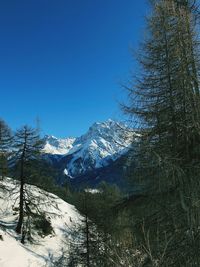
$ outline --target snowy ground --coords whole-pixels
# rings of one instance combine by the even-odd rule
[[[19,190],[19,185],[12,179],[7,178],[2,182],[0,180],[0,267],[48,267],[52,266],[51,264],[50,255],[57,259],[61,254],[63,249],[67,249],[68,239],[70,239],[70,230],[81,220],[81,216],[73,206],[65,202],[56,196],[46,192],[34,186],[27,186],[28,192],[36,197],[35,203],[41,211],[48,212],[48,217],[53,227],[54,233],[45,237],[37,236],[39,235],[34,236],[34,243],[26,242],[24,246],[19,242],[20,237],[15,232],[16,221],[18,216],[14,208],[19,206],[16,200]]]

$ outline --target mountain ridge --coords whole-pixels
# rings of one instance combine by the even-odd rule
[[[86,173],[96,169],[102,168],[108,166],[112,162],[116,160],[123,155],[129,150],[132,143],[133,137],[133,132],[127,126],[125,123],[114,121],[110,119],[104,122],[96,122],[90,127],[86,133],[79,137],[75,138],[71,137],[67,138],[57,138],[53,136],[44,136],[45,144],[43,149],[43,153],[57,159],[57,161],[63,160],[64,157],[66,159],[65,166],[63,170],[63,173],[70,178],[75,178]]]

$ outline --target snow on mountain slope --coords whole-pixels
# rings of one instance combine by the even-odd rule
[[[132,137],[131,133],[127,130],[123,124],[118,123],[111,120],[109,120],[103,123],[96,123],[91,126],[86,134],[75,140],[73,147],[68,153],[68,155],[72,154],[72,158],[66,167],[70,176],[74,177],[82,174],[88,171],[106,166],[112,161],[116,160],[118,158],[127,151],[132,141]]]
[[[61,256],[61,252],[63,248],[66,249],[70,238],[70,230],[74,229],[74,227],[81,219],[80,215],[73,206],[65,202],[56,196],[46,192],[34,186],[26,185],[28,193],[33,195],[35,198],[35,203],[40,211],[45,212],[49,219],[53,228],[53,233],[49,235],[45,236],[34,234],[32,243],[27,241],[24,246],[19,242],[20,237],[16,234],[15,230],[17,218],[18,216],[16,210],[19,204],[15,200],[19,192],[19,186],[17,182],[12,179],[7,178],[3,181],[0,181],[0,267],[7,267],[49,267],[51,266],[50,255],[54,257],[55,259]],[[12,188],[12,194],[10,191]]]
[[[71,146],[68,150],[64,149],[64,157],[68,158],[65,168],[63,169],[64,173],[70,177],[76,177],[88,171],[106,166],[112,161],[114,161],[122,155],[127,152],[132,142],[133,138],[133,132],[128,129],[126,125],[112,120],[107,121],[102,123],[94,123],[89,129],[87,133],[78,138],[74,139],[70,144]],[[59,143],[59,147],[57,147],[57,142],[50,144],[55,147],[52,149],[53,153],[48,149],[49,141],[48,141],[43,150],[46,153],[55,154],[54,151],[62,151],[62,146],[60,141]],[[68,142],[68,139],[63,139],[63,143]],[[61,138],[56,140],[62,140]]]
[[[44,138],[45,145],[43,149],[44,152],[50,154],[63,155],[68,153],[69,151],[73,146],[73,144],[76,138],[66,138],[60,139],[53,136],[48,136],[47,134]]]

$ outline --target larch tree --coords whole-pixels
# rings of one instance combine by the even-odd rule
[[[30,172],[28,172],[29,166],[29,162],[37,157],[40,153],[42,147],[42,143],[39,137],[38,131],[29,127],[25,125],[15,133],[15,141],[16,157],[17,163],[19,170],[20,192],[19,197],[19,215],[18,222],[16,228],[16,232],[20,234],[22,232],[22,228],[24,221],[24,217],[25,211],[28,207],[28,201],[26,198],[25,185],[27,178],[28,180],[27,174],[29,173],[30,176]]]
[[[173,176],[169,171],[169,166],[174,173],[174,166],[184,170],[188,164],[193,164],[198,163],[199,155],[199,129],[200,115],[199,110],[200,106],[199,89],[199,56],[197,35],[195,35],[196,9],[190,5],[190,1],[163,0],[159,1],[152,1],[153,7],[153,15],[148,20],[148,33],[147,38],[143,44],[139,60],[142,70],[136,84],[130,90],[130,98],[133,102],[125,109],[127,113],[137,117],[141,125],[141,145],[139,151],[141,156],[146,164],[140,166],[149,168],[153,171],[157,168],[164,164],[168,165],[168,173],[171,178],[167,180],[164,175],[163,188],[177,185],[177,178],[173,180]],[[157,189],[162,187],[162,181],[156,178]],[[149,163],[149,154],[152,160]]]
[[[200,258],[197,252],[200,246],[199,230],[200,220],[199,204],[200,186],[200,166],[199,162],[200,156],[200,92],[199,88],[200,68],[199,61],[200,57],[198,31],[198,7],[196,1],[182,0],[151,0],[152,13],[147,19],[147,34],[138,57],[141,68],[141,72],[129,90],[130,103],[124,110],[140,123],[141,135],[134,153],[135,166],[134,175],[143,186],[142,196],[138,199],[133,198],[134,205],[141,205],[140,213],[135,211],[135,221],[140,222],[140,231],[143,237],[142,241],[145,253],[152,266],[199,266]]]
[[[10,154],[12,150],[11,148],[12,144],[12,134],[11,130],[5,122],[4,120],[0,119],[0,174],[2,178],[2,179],[7,175],[8,171],[8,159]]]

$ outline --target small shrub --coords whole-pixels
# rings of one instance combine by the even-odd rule
[[[39,214],[41,215],[37,215],[37,216],[34,220],[34,225],[36,230],[38,230],[38,232],[42,237],[43,235],[46,236],[52,234],[53,230],[53,228],[50,221],[45,217],[45,214]]]

